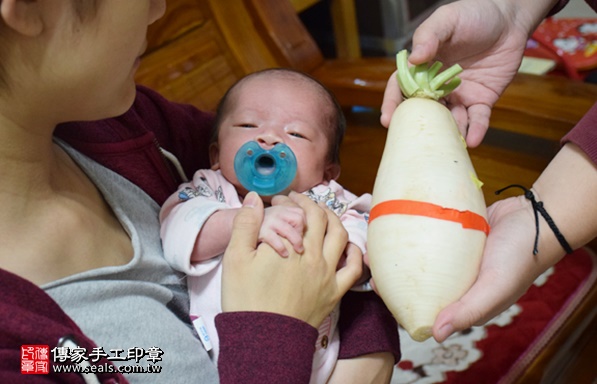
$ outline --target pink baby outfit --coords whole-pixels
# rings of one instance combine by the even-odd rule
[[[195,173],[192,181],[181,185],[176,193],[165,202],[160,213],[161,227],[161,234],[165,257],[173,268],[186,274],[190,299],[190,314],[199,334],[207,333],[203,335],[204,345],[212,348],[210,354],[213,361],[217,362],[219,346],[214,320],[216,315],[221,312],[221,266],[222,255],[197,263],[191,263],[191,257],[197,237],[207,219],[217,210],[241,207],[242,202],[234,186],[223,177],[220,171],[200,170]],[[364,254],[366,250],[366,240],[368,213],[371,205],[371,194],[366,194],[359,197],[345,190],[334,180],[327,185],[319,185],[304,193],[313,200],[324,203],[339,216],[349,235],[349,241],[359,247]],[[311,383],[325,383],[329,378],[337,361],[340,342],[337,326],[339,311],[339,305],[324,321],[319,328],[314,357]]]

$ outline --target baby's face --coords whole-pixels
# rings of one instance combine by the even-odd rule
[[[330,178],[330,168],[334,167],[328,161],[329,140],[327,130],[332,129],[326,126],[321,106],[324,101],[321,95],[309,84],[290,79],[265,76],[259,76],[248,80],[237,90],[231,102],[230,113],[222,119],[218,139],[218,154],[213,168],[220,169],[224,177],[234,184],[243,196],[246,191],[239,183],[234,171],[234,158],[240,147],[248,141],[255,141],[266,150],[272,149],[275,144],[284,143],[294,152],[297,162],[297,174],[289,189],[299,192],[305,191]]]

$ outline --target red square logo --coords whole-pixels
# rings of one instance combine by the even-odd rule
[[[21,374],[49,374],[49,369],[50,365],[49,360],[49,345],[21,345]]]

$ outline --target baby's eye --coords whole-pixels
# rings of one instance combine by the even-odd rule
[[[304,138],[307,138],[299,133],[295,132],[291,132],[290,134],[289,132],[289,135],[294,137],[306,139]]]
[[[256,124],[248,123],[240,123],[242,124],[238,124],[234,125],[237,127],[244,128],[256,128],[257,126]]]

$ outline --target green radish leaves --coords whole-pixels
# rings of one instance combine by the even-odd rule
[[[445,96],[455,89],[461,82],[460,78],[456,77],[462,71],[462,67],[457,64],[441,72],[439,72],[443,64],[440,62],[436,62],[430,66],[426,63],[408,67],[407,50],[402,50],[396,55],[397,65],[397,75],[399,84],[403,94],[407,98],[416,97],[427,98],[437,100]]]

